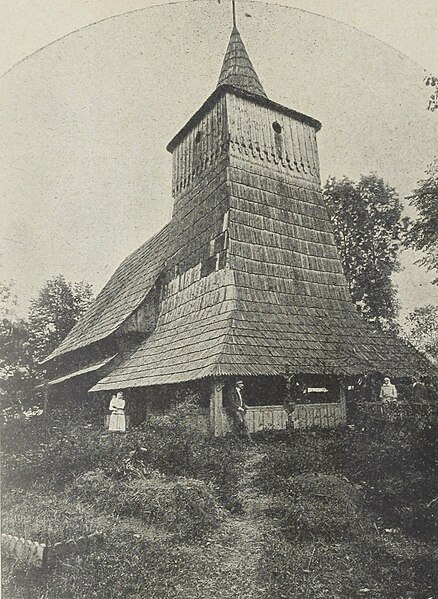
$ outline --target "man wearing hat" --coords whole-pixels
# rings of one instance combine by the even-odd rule
[[[247,411],[247,406],[244,397],[244,382],[241,380],[237,380],[231,389],[228,403],[230,415],[239,431],[246,434],[250,440],[251,438],[245,419],[245,415]]]

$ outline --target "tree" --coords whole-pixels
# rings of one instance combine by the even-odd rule
[[[406,336],[407,340],[419,350],[427,354],[434,359],[438,361],[438,306],[430,304],[414,309],[406,318],[405,327],[407,330]]]
[[[397,193],[375,174],[362,176],[357,183],[345,178],[338,180],[329,177],[324,189],[324,194],[334,229],[335,237],[352,298],[359,312],[378,329],[384,329],[395,325],[398,309],[395,288],[391,280],[392,274],[399,268],[398,255],[400,246],[402,229],[401,217],[402,209]]]
[[[29,334],[27,322],[23,319],[17,316],[17,298],[13,290],[13,283],[0,283],[0,395],[2,407],[2,414],[4,418],[9,418],[21,413],[33,403],[33,390],[37,381],[37,373],[34,366],[31,347],[29,341]]]
[[[39,362],[53,351],[63,340],[91,303],[93,295],[91,285],[86,282],[81,282],[72,284],[66,281],[62,275],[57,275],[47,281],[35,299],[31,301],[29,313],[29,330],[35,360]]]
[[[431,91],[429,99],[427,109],[433,112],[438,108],[438,77],[430,75],[427,75],[424,80],[426,85],[432,87],[432,91]]]
[[[426,170],[426,178],[420,181],[417,186],[412,195],[408,197],[412,206],[416,208],[418,215],[416,219],[404,219],[405,235],[403,241],[404,246],[410,248],[424,252],[424,256],[419,262],[427,267],[429,270],[438,272],[438,160],[435,160]],[[438,284],[438,277],[433,283]]]

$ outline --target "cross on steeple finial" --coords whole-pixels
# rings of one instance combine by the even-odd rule
[[[232,0],[232,14],[233,28],[236,28],[236,0]]]
[[[217,87],[224,85],[228,85],[246,92],[263,97],[267,97],[262,85],[255,71],[247,52],[236,25],[236,0],[231,0],[232,6],[233,27],[231,33],[230,39],[224,59]]]

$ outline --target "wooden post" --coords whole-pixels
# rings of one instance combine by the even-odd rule
[[[44,416],[47,416],[48,408],[49,394],[48,381],[44,379],[43,387],[44,399],[43,408],[43,412]]]
[[[210,429],[215,437],[222,436],[224,432],[223,421],[223,415],[222,411],[223,405],[223,393],[224,383],[217,379],[213,381],[212,390],[210,398]]]
[[[343,419],[343,423],[344,425],[347,421],[347,417],[346,394],[346,382],[344,378],[345,377],[340,377],[339,380],[339,399],[341,406],[341,411]]]
[[[370,376],[369,374],[369,380],[370,396],[367,401],[372,401],[370,402],[377,401],[379,398],[379,391],[378,382],[375,374],[371,374]]]

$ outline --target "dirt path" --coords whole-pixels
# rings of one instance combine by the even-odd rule
[[[208,547],[212,568],[208,574],[207,590],[213,598],[260,599],[265,591],[265,584],[258,577],[259,562],[263,557],[264,518],[263,513],[270,499],[259,492],[254,483],[254,478],[258,470],[258,466],[265,455],[255,445],[251,445],[244,450],[240,470],[240,478],[238,486],[238,494],[242,507],[242,514],[230,516],[215,536],[211,538]]]

